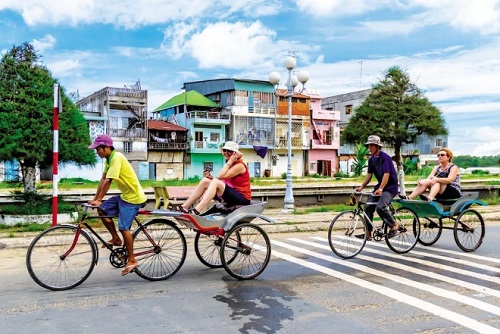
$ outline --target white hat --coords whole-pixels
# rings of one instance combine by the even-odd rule
[[[227,150],[240,153],[239,152],[239,146],[236,142],[232,141],[227,141],[222,148],[223,150]]]
[[[368,138],[367,143],[366,141],[365,146],[368,146],[370,144],[378,145],[379,147],[383,147],[381,140],[379,136],[371,135]]]

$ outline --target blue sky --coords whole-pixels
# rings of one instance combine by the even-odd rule
[[[405,69],[430,100],[443,111],[449,130],[449,147],[458,155],[500,155],[500,0],[302,0],[298,1],[256,0],[133,0],[70,0],[0,0],[0,54],[24,42],[31,42],[42,57],[43,62],[69,93],[76,91],[83,97],[108,86],[117,87],[132,86],[139,78],[142,88],[148,90],[148,107],[152,110],[179,92],[184,82],[226,77],[266,80],[270,72],[277,71],[286,76],[282,60],[292,50],[299,56],[297,70],[307,70],[311,77],[306,87],[317,90],[325,97],[368,88],[380,78],[383,71],[396,65]]]

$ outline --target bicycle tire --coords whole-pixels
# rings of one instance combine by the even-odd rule
[[[219,235],[207,234],[197,232],[195,237],[194,244],[195,253],[200,262],[208,267],[213,268],[221,268],[223,267],[221,259],[220,249],[224,236]],[[228,262],[232,260],[229,258]]]
[[[271,244],[269,238],[263,229],[256,225],[249,223],[242,223],[232,228],[225,236],[221,246],[221,261],[224,268],[230,275],[240,280],[246,280],[254,278],[261,274],[265,269],[269,262],[271,254]]]
[[[467,209],[459,214],[455,221],[454,228],[454,238],[459,248],[465,252],[472,252],[479,248],[482,243],[484,237],[485,231],[485,226],[484,221],[481,215],[476,211],[472,209]]]
[[[40,233],[30,244],[27,251],[26,263],[29,274],[34,281],[39,285],[49,290],[60,291],[74,288],[82,283],[89,277],[93,270],[96,263],[98,249],[93,239],[87,232],[80,230],[80,234],[74,248],[71,249],[75,239],[78,228],[77,226],[63,225],[59,225],[48,229]],[[64,257],[61,257],[70,250],[69,254]]]
[[[417,215],[412,210],[402,207],[394,211],[394,218],[398,225],[398,234],[390,239],[388,235],[390,228],[386,223],[384,228],[386,242],[389,248],[396,253],[401,254],[409,252],[417,244],[420,233],[420,222]]]
[[[328,232],[328,238],[331,249],[336,255],[344,259],[352,258],[359,254],[366,244],[366,222],[362,215],[352,210],[348,210],[340,213],[334,218],[330,224]]]
[[[440,237],[442,233],[442,218],[437,219],[437,222],[427,217],[420,218],[421,223],[420,230],[419,243],[425,246],[430,246],[437,242]]]
[[[143,224],[149,235],[155,242],[158,246],[154,246],[141,228],[137,228],[133,233],[134,243],[134,254],[140,265],[134,270],[138,276],[151,281],[165,280],[174,275],[182,266],[185,260],[187,251],[186,240],[181,230],[171,221],[164,219],[153,219]]]

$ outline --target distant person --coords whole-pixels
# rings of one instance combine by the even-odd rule
[[[105,159],[105,167],[95,195],[93,199],[89,201],[89,204],[98,206],[98,212],[100,216],[111,216],[118,215],[118,228],[122,235],[127,253],[127,263],[121,274],[123,276],[133,271],[139,264],[134,256],[133,237],[130,231],[131,226],[137,214],[139,209],[145,205],[147,198],[131,165],[123,154],[114,150],[112,137],[100,134],[88,148],[95,149],[99,157]],[[122,242],[116,230],[113,220],[110,218],[101,218],[104,225],[112,236],[111,240],[108,241],[108,245],[117,246],[121,246]],[[103,201],[104,196],[106,195],[113,180],[122,193]]]
[[[426,179],[419,179],[417,183],[417,188],[408,196],[401,196],[404,198],[412,200],[419,196],[422,200],[431,201],[435,199],[441,200],[446,199],[456,199],[461,196],[460,173],[458,166],[452,163],[453,154],[452,151],[447,148],[442,148],[437,155],[439,161],[439,165],[433,169]],[[429,195],[427,196],[422,194],[429,189]]]
[[[398,191],[397,173],[390,155],[380,150],[383,146],[380,137],[374,135],[370,135],[365,145],[369,149],[371,156],[368,162],[368,169],[366,177],[361,186],[355,190],[360,193],[371,180],[374,174],[378,182],[374,187],[373,194],[369,196],[365,208],[365,212],[372,222],[375,209],[383,221],[391,227],[388,236],[390,238],[394,237],[397,233],[399,227],[390,212],[389,207],[392,200]],[[372,236],[373,226],[367,223],[367,239],[370,240]],[[362,235],[357,237],[365,237]]]
[[[211,200],[218,197],[224,201],[228,207],[238,205],[246,205],[250,204],[251,198],[250,178],[248,168],[242,157],[237,143],[233,141],[229,141],[221,148],[226,162],[217,177],[213,177],[209,170],[204,171],[204,176],[193,192],[186,201],[185,203],[177,207],[178,211],[199,215],[201,211],[206,207]],[[191,207],[200,197],[201,200],[192,210]]]

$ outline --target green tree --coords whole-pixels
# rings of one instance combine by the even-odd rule
[[[388,69],[377,83],[373,85],[371,93],[366,99],[356,110],[342,134],[344,140],[349,143],[365,142],[369,135],[379,135],[383,142],[394,148],[395,154],[394,158],[398,169],[400,185],[404,186],[404,172],[402,166],[401,149],[404,144],[416,143],[418,137],[424,133],[431,136],[448,134],[441,111],[427,99],[417,85],[411,82],[408,73],[399,67],[395,66]]]
[[[368,156],[369,151],[363,144],[359,143],[355,146],[354,168],[355,177],[356,176],[360,176],[362,173],[364,168],[367,167],[368,161],[367,154]]]
[[[24,192],[36,192],[36,167],[46,168],[52,165],[53,155],[53,85],[57,82],[46,67],[42,65],[32,45],[25,43],[19,46],[15,46],[2,57],[0,64],[0,134],[0,161],[19,161],[22,171],[24,188]],[[87,148],[90,142],[90,138],[87,123],[76,107],[68,98],[62,89],[61,95],[63,111],[59,116],[59,159],[60,163],[71,162],[86,165],[92,165],[96,163],[95,154]]]

